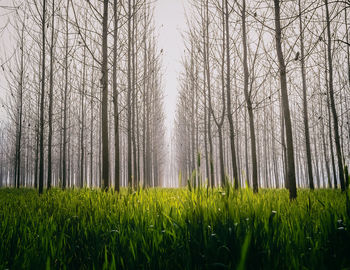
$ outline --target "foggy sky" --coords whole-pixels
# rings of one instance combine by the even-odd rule
[[[166,125],[168,132],[169,132],[173,124],[176,106],[177,94],[179,85],[178,84],[178,75],[181,68],[180,59],[183,54],[184,46],[183,40],[181,34],[185,27],[185,15],[184,0],[158,0],[156,4],[155,15],[156,31],[159,35],[158,44],[159,49],[163,49],[163,55],[162,59],[163,65],[163,82],[165,99],[164,100],[164,106],[166,117]]]
[[[155,4],[155,16],[156,32],[158,35],[158,48],[163,50],[163,55],[162,59],[163,67],[163,78],[164,104],[164,108],[166,116],[166,125],[168,136],[172,126],[174,118],[178,88],[178,74],[181,68],[180,61],[184,48],[184,44],[181,35],[181,31],[183,31],[185,27],[185,12],[184,5],[186,0],[158,0]],[[13,50],[14,44],[16,42],[11,41],[10,29],[0,34],[0,62],[2,63],[8,56],[8,52]],[[8,11],[3,9],[0,7],[0,27],[6,25],[10,15]],[[0,98],[4,98],[4,95],[7,84],[2,71],[0,74]],[[0,0],[0,6],[13,6],[11,0]],[[0,110],[0,119],[4,117],[4,112]]]

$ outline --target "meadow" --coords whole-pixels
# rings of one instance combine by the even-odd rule
[[[299,190],[297,199],[290,202],[287,190],[260,190],[258,195],[247,189],[235,191],[230,188],[209,190],[205,189],[161,189],[156,188],[131,192],[126,189],[119,192],[83,189],[65,190],[53,189],[39,196],[36,190],[26,189],[0,189],[0,269],[350,269],[350,203],[347,194],[338,190]]]

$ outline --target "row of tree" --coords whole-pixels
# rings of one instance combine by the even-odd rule
[[[153,16],[154,4],[145,0],[80,1],[62,0],[40,0],[30,1],[25,0],[13,3],[11,25],[17,44],[14,53],[9,54],[1,68],[8,82],[7,97],[3,104],[7,111],[8,119],[2,123],[1,129],[0,186],[22,186],[39,188],[39,194],[53,186],[64,188],[73,187],[95,186],[107,189],[112,186],[117,190],[122,186],[136,187],[141,186],[159,186],[164,172],[164,124],[161,59],[161,51],[157,50]]]
[[[188,178],[193,185],[203,185],[207,179],[209,186],[222,186],[232,180],[235,188],[246,185],[251,186],[256,193],[260,187],[285,187],[289,189],[291,198],[297,197],[297,187],[340,187],[344,191],[348,184],[347,164],[349,160],[350,113],[349,108],[350,88],[349,15],[350,2],[321,0],[295,1],[198,0],[192,1],[188,19],[188,30],[185,34],[186,49],[181,76],[181,84],[176,116],[175,147],[176,170],[181,172],[182,185]]]

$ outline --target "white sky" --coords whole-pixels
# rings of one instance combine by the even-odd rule
[[[13,13],[7,8],[2,7],[12,7],[13,5],[12,0],[0,0],[0,56],[0,65],[6,62],[6,60],[13,54],[14,50],[14,45],[15,43],[10,33],[10,29],[9,20]],[[1,68],[0,73],[0,103],[5,100],[6,103],[6,89],[7,85],[4,73]],[[6,113],[0,105],[0,120],[4,120],[6,116]],[[5,29],[3,32],[1,30]],[[5,28],[3,27],[8,26]]]
[[[185,27],[185,10],[184,5],[187,0],[157,0],[155,4],[155,16],[156,32],[158,35],[158,48],[163,50],[163,55],[162,60],[164,77],[163,75],[164,96],[165,94],[164,106],[166,117],[166,125],[168,136],[173,125],[176,106],[178,87],[178,75],[181,67],[180,60],[184,49],[184,45],[181,34]],[[2,33],[1,37],[0,61],[5,58],[6,51],[5,46],[9,43],[8,39],[9,37],[8,33]],[[3,15],[9,13],[0,7],[0,27],[5,25],[9,17]],[[3,97],[5,84],[2,71],[0,74],[0,97]],[[11,6],[11,0],[0,0],[0,6]],[[3,114],[0,108],[0,119]]]
[[[184,45],[181,33],[185,27],[185,10],[184,6],[186,0],[158,0],[156,3],[155,16],[156,30],[159,35],[158,42],[158,48],[163,50],[163,57],[162,57],[164,73],[163,80],[165,100],[164,101],[164,107],[166,115],[166,126],[168,133],[173,125],[176,107],[178,88],[178,75],[181,67],[180,60],[184,50]]]

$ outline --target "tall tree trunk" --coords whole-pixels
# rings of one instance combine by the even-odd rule
[[[72,150],[71,147],[72,142],[71,141],[72,136],[70,131],[68,134],[67,151],[68,149],[67,156],[67,162],[68,166],[67,171],[68,178],[67,179],[67,187],[69,188],[73,187],[71,174],[72,170],[73,162],[71,162],[72,158],[71,155]],[[72,120],[71,117],[71,111],[69,107],[68,109],[67,122],[69,128],[71,125]],[[71,103],[71,98],[69,95],[69,99],[68,101],[70,105]],[[70,85],[70,93],[72,89],[72,85]],[[71,82],[71,77],[69,79]]]
[[[54,55],[54,51],[53,53],[54,45],[54,35],[55,27],[54,29],[55,15],[55,0],[53,0],[52,3],[51,27],[51,34],[50,55],[50,67],[49,88],[49,117],[48,122],[49,126],[48,143],[48,158],[47,163],[48,161],[47,178],[47,189],[51,189],[52,179],[52,145],[53,129],[52,125],[53,103],[53,75]]]
[[[219,128],[218,128],[219,146],[219,158],[220,164],[221,186],[225,186],[227,183],[226,184],[225,168],[224,163],[223,142],[222,127],[221,127]]]
[[[204,64],[203,69],[203,75],[204,95],[204,141],[205,161],[205,175],[206,179],[210,180],[209,174],[210,170],[209,169],[209,162],[208,143],[208,124],[207,126],[208,119],[207,100],[207,92],[205,91],[206,85],[206,68]],[[203,62],[205,63],[206,56],[205,55],[205,48],[203,51]],[[205,35],[203,30],[203,39],[205,42]],[[209,183],[208,181],[208,185],[209,187]]]
[[[251,187],[250,182],[249,166],[248,155],[248,139],[247,122],[247,110],[244,110],[244,136],[245,158],[245,172],[246,180],[245,178],[246,184],[246,185],[249,189],[250,185]]]
[[[215,185],[214,173],[213,156],[213,144],[212,140],[211,121],[211,79],[210,74],[209,51],[209,0],[206,0],[205,4],[204,17],[203,43],[203,52],[204,72],[206,80],[207,86],[206,84],[207,89],[206,93],[208,94],[206,96],[207,106],[203,109],[206,110],[207,120],[207,126],[204,128],[207,129],[208,135],[209,150],[208,155],[208,172],[207,170],[208,178],[208,184],[212,189]]]
[[[93,132],[94,120],[93,99],[93,91],[94,83],[93,85],[94,77],[94,72],[92,72],[92,80],[91,89],[90,96],[91,94],[90,107],[90,188],[94,187],[93,186],[93,178],[94,180],[93,173]]]
[[[329,188],[332,188],[331,177],[329,164],[329,160],[327,154],[327,149],[325,137],[324,130],[323,118],[321,118],[321,131],[323,147],[324,159],[326,168],[328,184]]]
[[[246,2],[247,1],[243,0],[242,7],[242,30],[243,56],[244,78],[244,93],[247,106],[248,115],[249,119],[250,130],[251,146],[252,170],[252,174],[253,190],[254,193],[258,192],[258,187],[257,164],[256,141],[254,122],[253,108],[251,99],[251,95],[248,89],[249,78],[248,61],[247,44],[246,21]]]
[[[329,100],[328,83],[327,85],[327,102],[328,116],[329,128],[328,126],[329,136],[330,149],[331,155],[332,167],[333,175],[334,189],[337,189],[338,186],[337,181],[337,175],[335,162],[333,146],[333,140],[331,124],[332,124],[331,115],[330,104]]]
[[[211,120],[212,117],[211,114],[212,109],[211,104],[211,81],[209,57],[209,25],[209,0],[207,0],[206,3],[206,41],[204,42],[205,46],[206,62],[205,60],[206,65],[207,79],[208,101],[208,127],[209,149],[209,154],[210,176],[210,181],[212,189],[215,185],[215,181],[214,166],[213,160],[214,152],[212,139]]]
[[[225,104],[225,80],[224,71],[225,65],[226,43],[226,35],[225,31],[226,27],[224,5],[225,4],[224,0],[222,2],[222,41],[223,41],[222,45],[221,66],[221,77],[222,99],[222,105],[223,103],[222,114],[220,120],[216,119],[213,108],[211,111],[213,118],[214,121],[218,129],[219,141],[219,150],[220,172],[220,185],[222,186],[226,185],[225,175],[225,171],[223,153],[222,133],[223,123],[224,123],[225,109],[226,105]]]
[[[146,107],[147,105],[146,112],[146,186],[149,187],[151,186],[152,169],[151,168],[152,161],[151,150],[151,140],[150,119],[151,107],[150,105],[151,101],[151,97],[149,87],[147,87],[146,92]],[[153,66],[150,66],[150,70],[148,76],[148,80],[151,80],[150,87],[152,89],[154,84],[153,83]]]
[[[115,140],[114,144],[115,150],[115,186],[115,190],[119,192],[120,188],[120,161],[119,138],[119,114],[118,101],[117,78],[117,53],[118,31],[118,0],[114,0],[114,6],[113,4],[114,14],[114,42],[113,47],[114,45],[113,56],[113,92],[114,114],[114,138]]]
[[[272,139],[272,155],[274,171],[275,179],[275,186],[278,190],[279,186],[279,173],[278,162],[276,156],[275,136],[274,122],[272,110],[272,106],[271,108],[271,116],[270,116],[271,121]]]
[[[131,103],[132,86],[131,75],[131,52],[133,44],[131,42],[131,22],[132,12],[131,1],[129,0],[128,3],[128,44],[127,67],[127,82],[128,86],[127,97],[127,162],[128,172],[127,177],[128,187],[132,189],[132,149],[131,142],[132,138],[131,129],[132,112]]]
[[[320,188],[320,182],[321,184],[320,176],[319,163],[317,147],[316,138],[314,135],[314,143],[315,159],[315,163],[316,175],[316,179],[317,187]]]
[[[237,166],[236,155],[235,138],[235,134],[232,116],[231,103],[231,73],[230,50],[230,43],[229,20],[229,15],[228,0],[225,0],[225,30],[226,34],[225,38],[226,46],[226,52],[225,50],[226,56],[226,84],[227,106],[228,113],[227,114],[228,118],[230,135],[231,157],[232,166],[234,182],[234,188],[238,190],[239,184],[239,180],[240,182]]]
[[[132,107],[132,117],[131,122],[132,120],[131,129],[132,127],[131,134],[132,145],[133,169],[133,184],[135,189],[137,189],[138,183],[137,168],[136,139],[136,133],[137,133],[135,121],[136,121],[136,110],[137,102],[136,79],[136,71],[137,63],[136,65],[137,58],[137,54],[135,53],[135,49],[137,41],[136,39],[137,35],[136,13],[135,4],[135,0],[133,0],[133,6],[132,27],[131,42],[132,46],[131,50],[132,68],[132,103],[131,101]]]
[[[195,83],[194,60],[195,62],[194,55],[193,49],[194,51],[193,43],[191,43],[191,55],[190,74],[190,78],[192,78],[191,82],[190,83],[190,90],[191,94],[190,101],[190,108],[191,108],[189,128],[190,128],[190,154],[191,158],[190,160],[191,176],[192,185],[194,185],[195,179],[192,179],[193,177],[192,176],[195,171],[196,165],[195,143],[195,92],[194,90],[195,86],[194,85]]]
[[[287,154],[287,164],[288,162],[287,171],[287,179],[289,191],[290,199],[295,199],[297,196],[296,184],[294,155],[293,146],[293,137],[291,119],[289,107],[288,93],[287,89],[286,68],[283,55],[281,41],[281,36],[280,11],[280,0],[274,0],[275,10],[274,8],[275,18],[275,29],[276,47],[279,65],[280,76],[281,92],[282,100],[283,112],[285,123],[286,134]]]
[[[281,138],[282,156],[282,165],[283,178],[285,179],[284,184],[285,182],[285,188],[287,188],[288,190],[289,184],[288,186],[287,169],[287,155],[285,139],[285,125],[282,102],[281,96],[279,91],[278,93],[279,93],[280,112],[281,128]]]
[[[43,0],[42,26],[42,63],[41,90],[40,113],[40,125],[39,152],[39,194],[43,194],[44,180],[44,109],[45,87],[45,66],[46,54],[45,50],[46,36],[46,0]]]
[[[345,20],[346,38],[347,45],[348,44],[350,44],[349,35],[349,31],[348,22],[349,22],[347,14],[347,8],[344,8],[345,14]],[[348,77],[348,82],[350,86],[350,45],[349,45],[346,47],[347,55],[347,59]],[[349,177],[348,166],[345,175],[345,188],[349,188]],[[349,112],[347,115],[348,129],[349,131],[350,125],[349,116]],[[345,157],[343,157],[344,159],[344,165],[346,165]],[[347,105],[347,102],[346,103]],[[348,133],[349,135],[349,132]]]
[[[36,138],[35,157],[35,163],[34,168],[35,166],[34,173],[34,188],[36,189],[38,188],[38,184],[39,162],[39,147],[40,129],[40,91],[38,91],[37,104],[38,104],[37,109],[37,113],[38,117],[36,123]],[[41,68],[40,70],[39,79],[41,75]]]
[[[71,0],[67,0],[66,14],[65,37],[65,58],[64,62],[65,64],[64,87],[64,91],[63,120],[63,144],[62,171],[62,188],[65,189],[67,185],[67,115],[68,83],[68,45],[69,41],[68,37],[69,7],[69,1]]]
[[[84,166],[85,150],[84,141],[85,121],[85,111],[84,107],[85,97],[85,92],[86,82],[85,84],[86,76],[86,46],[84,46],[83,53],[83,68],[82,72],[83,72],[82,78],[82,82],[81,103],[81,124],[80,145],[80,150],[81,148],[80,157],[80,175],[79,184],[80,188],[84,188]],[[85,29],[88,29],[87,28],[87,19],[85,16]],[[85,37],[86,35],[86,30],[85,31]]]
[[[329,11],[328,0],[325,0],[326,13],[327,33],[327,50],[329,78],[329,93],[330,101],[332,116],[333,116],[334,134],[338,164],[339,178],[342,191],[345,191],[344,173],[342,161],[343,161],[342,157],[339,132],[338,119],[335,102],[333,84],[333,71],[332,54],[331,25]]]
[[[144,49],[143,54],[144,52],[143,65],[143,78],[144,76],[143,83],[143,118],[142,122],[143,130],[142,146],[143,150],[143,157],[142,155],[143,163],[143,187],[145,188],[146,186],[148,177],[147,176],[147,166],[146,135],[146,120],[147,122],[146,113],[146,103],[147,95],[146,82],[148,81],[147,66],[147,39],[146,37],[148,29],[147,24],[147,11],[146,0],[145,0],[144,21],[144,28],[143,43]]]
[[[20,187],[21,165],[21,154],[22,136],[23,114],[23,87],[24,65],[24,33],[25,23],[23,22],[21,33],[21,42],[20,47],[21,51],[20,62],[20,69],[19,88],[18,103],[19,101],[18,108],[17,130],[16,139],[16,147],[15,168],[15,184],[18,189]]]
[[[102,119],[101,117],[102,125],[102,184],[102,189],[106,191],[109,187],[109,153],[108,118],[108,51],[107,53],[108,46],[107,42],[108,28],[108,6],[109,0],[104,0],[103,8],[102,43],[102,102]]]
[[[311,155],[310,140],[309,130],[308,115],[307,95],[306,74],[305,64],[304,41],[304,32],[303,28],[302,17],[301,0],[299,0],[298,7],[299,5],[299,19],[300,41],[300,46],[301,54],[300,52],[301,58],[300,60],[301,62],[302,88],[303,94],[303,110],[304,126],[305,142],[307,162],[307,167],[309,182],[309,186],[312,191],[314,189],[314,185],[312,167]]]

